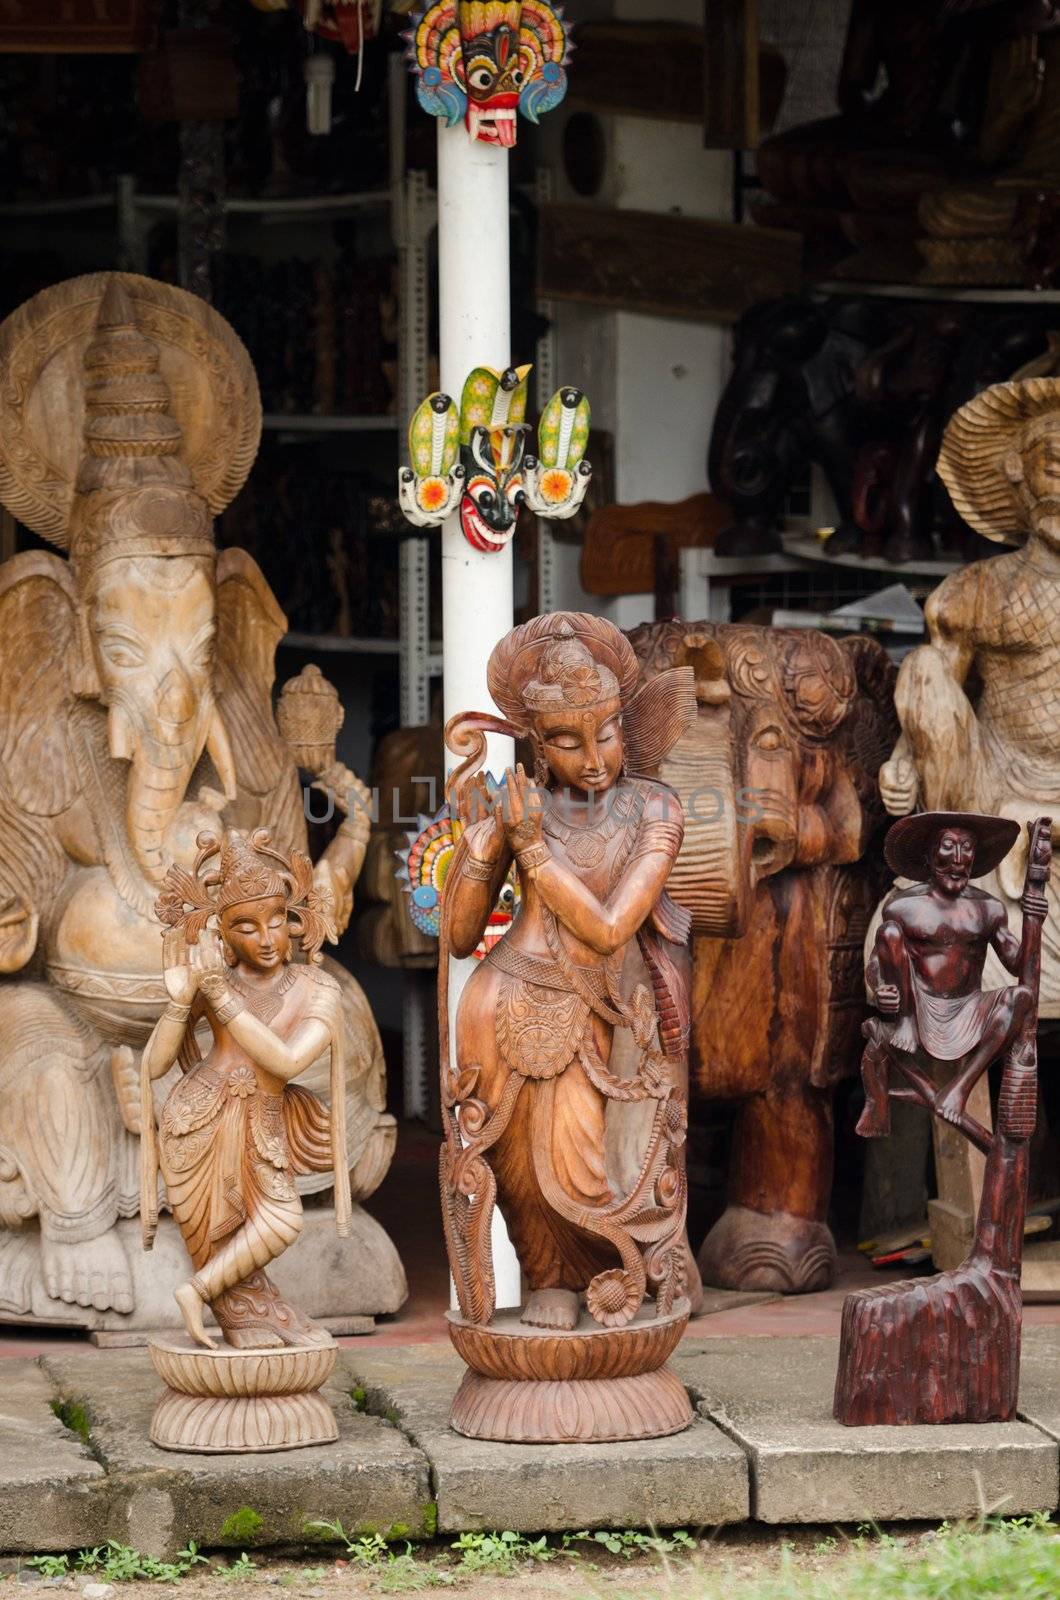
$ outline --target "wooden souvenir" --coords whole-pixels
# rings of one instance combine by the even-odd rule
[[[275,651],[287,623],[255,562],[241,549],[217,553],[210,519],[238,493],[253,460],[261,425],[254,369],[228,324],[193,295],[131,274],[100,274],[57,285],[26,304],[0,328],[0,498],[14,515],[65,554],[37,550],[15,556],[0,573],[0,1316],[101,1326],[159,1326],[167,1313],[141,1263],[126,1252],[139,1198],[134,1173],[141,1119],[135,1062],[166,1001],[153,908],[168,864],[190,868],[202,830],[268,825],[279,850],[305,849],[306,821],[298,767],[313,742],[328,761],[323,776],[344,796],[356,780],[335,762],[324,729],[290,724],[298,756],[277,728],[272,701]],[[363,994],[350,976],[332,965],[344,1006],[348,1159],[356,1199],[368,1195],[388,1166],[397,1127],[383,1109],[385,1072],[379,1037]],[[382,1230],[357,1206],[349,1248],[350,1278],[335,1302],[334,1274],[321,1265],[313,1310],[395,1309],[405,1292],[401,1266]],[[337,930],[346,925],[369,822],[356,806],[314,868],[318,887],[331,896]],[[316,1171],[299,1178],[302,1193],[329,1189],[331,1175]],[[307,1081],[326,1093],[329,1071],[323,1055]],[[365,1258],[373,1260],[371,1280],[356,1277]]]
[[[677,562],[680,550],[690,547],[709,548],[731,519],[727,505],[706,491],[676,503],[656,502],[604,505],[589,515],[582,544],[579,573],[581,583],[586,592],[602,596],[652,592],[655,587],[659,545],[663,546],[670,561]]]
[[[572,98],[578,105],[602,114],[637,115],[663,120],[699,124],[703,115],[703,73],[704,29],[678,22],[643,22],[619,19],[595,22],[578,20],[578,61]]]
[[[925,611],[929,640],[903,661],[895,693],[902,734],[879,776],[887,811],[898,817],[915,809],[973,811],[1029,822],[1053,803],[1058,783],[1057,732],[1060,727],[1060,567],[1060,528],[1050,474],[1060,448],[1060,382],[1050,376],[994,385],[960,408],[946,430],[937,469],[963,522],[988,539],[1021,541],[1018,549],[966,567],[948,577],[928,600]],[[974,1222],[974,1207],[969,1207],[968,1155],[964,1151],[939,1166],[939,1214],[937,1263],[949,1266],[961,1259]],[[1060,1015],[1060,923],[1054,879],[1047,884],[1049,911],[1042,933],[1040,1012],[1049,1019]],[[1001,901],[1018,927],[1024,850],[1021,844],[988,876],[984,887]],[[991,984],[1003,981],[1002,966],[988,953],[986,975]]]
[[[417,97],[422,108],[454,128],[463,118],[471,138],[510,149],[517,141],[517,112],[536,124],[542,115],[560,104],[567,92],[567,66],[571,57],[570,30],[561,6],[546,0],[501,0],[486,6],[478,0],[436,0],[415,18],[406,37],[410,69],[417,78]]]
[[[879,758],[894,735],[893,668],[883,649],[871,640],[739,625],[673,622],[646,625],[630,635],[649,687],[658,673],[686,663],[694,672],[699,715],[658,769],[682,799],[686,830],[668,889],[692,918],[691,1091],[694,1100],[737,1102],[726,1209],[698,1254],[704,1281],[722,1287],[796,1293],[825,1288],[834,1277],[835,1247],[827,1223],[833,1160],[832,1100],[836,1083],[855,1068],[864,1004],[861,950],[880,886],[869,847],[884,817],[876,782]]]
[[[665,1364],[688,1322],[684,1163],[688,920],[664,890],[683,835],[681,808],[671,790],[648,777],[696,713],[691,672],[669,672],[638,690],[638,661],[626,638],[603,618],[561,612],[537,618],[506,635],[490,655],[487,686],[502,716],[470,712],[451,719],[445,733],[449,749],[462,759],[449,784],[450,801],[464,826],[445,881],[438,988],[443,1117],[441,1188],[447,1247],[460,1309],[449,1316],[452,1341],[468,1365],[449,1420],[457,1431],[474,1437],[529,1442],[588,1442],[659,1436],[685,1428],[693,1416],[685,1389]],[[522,895],[511,929],[477,965],[462,991],[452,1039],[448,1011],[448,962],[475,952],[514,860]],[[489,1225],[495,1204],[501,1207],[530,1294],[520,1312],[496,1314]],[[519,767],[493,792],[480,772],[489,731],[529,738],[534,754],[534,781]],[[618,1118],[636,1147],[636,1158],[619,1174],[605,1158],[608,1124]]]
[[[760,50],[758,0],[706,0],[703,51],[702,115],[705,119],[705,141],[706,147],[739,150],[757,148],[760,136]]]
[[[191,1344],[149,1342],[155,1367],[170,1385],[153,1418],[150,1438],[163,1449],[238,1452],[326,1442],[338,1436],[334,1416],[318,1392],[334,1366],[335,1341],[282,1296],[265,1271],[301,1233],[304,1216],[294,1177],[302,1171],[334,1174],[338,1233],[349,1236],[351,1204],[346,1158],[342,999],[337,982],[319,969],[321,944],[332,929],[306,854],[277,852],[266,829],[252,833],[200,834],[193,871],[170,867],[154,910],[168,930],[163,939],[163,978],[169,999],[141,1057],[141,1218],[144,1248],[151,1249],[158,1223],[158,1168],[195,1271],[174,1293]],[[315,1096],[292,1082],[326,1050],[331,1058],[331,1115]],[[165,1100],[156,1136],[152,1084],[179,1063],[182,1075]],[[209,1305],[230,1351],[221,1355],[203,1321]],[[213,1036],[204,1054],[197,1033],[203,1022]],[[295,940],[306,962],[291,963]]]
[[[459,412],[452,398],[438,391],[424,399],[412,417],[408,434],[410,466],[399,470],[399,503],[407,519],[416,527],[439,527],[458,506],[462,529],[469,543],[479,551],[496,552],[508,546],[514,534],[520,508],[552,521],[573,517],[583,502],[591,480],[592,466],[584,459],[590,428],[590,404],[574,387],[557,390],[543,410],[538,427],[538,455],[526,455],[526,412],[529,365],[500,372],[487,366],[473,369],[465,382]]]
[[[838,507],[836,536],[848,547],[860,543],[852,490],[860,449],[871,439],[874,420],[859,398],[855,378],[862,363],[892,336],[889,310],[872,301],[814,295],[766,301],[745,314],[737,329],[733,370],[717,407],[709,446],[708,469],[712,490],[732,507],[733,523],[717,535],[714,548],[719,555],[749,555],[779,551],[782,512],[792,482],[806,479],[812,462],[821,466]]]
[[[792,128],[762,142],[756,161],[763,188],[774,204],[755,207],[755,220],[804,230],[814,276],[908,281],[919,276],[940,283],[999,283],[1020,281],[1022,244],[1010,227],[1019,200],[1010,185],[1055,171],[1058,131],[1054,58],[1058,41],[1050,36],[1060,20],[1051,0],[1016,6],[997,0],[966,4],[943,0],[851,0],[835,116]]]
[[[797,290],[802,282],[802,238],[786,228],[758,229],[666,213],[558,203],[540,207],[538,226],[538,292],[541,298],[696,321],[731,323],[757,302]]]
[[[972,1252],[961,1266],[935,1277],[854,1292],[844,1304],[834,1412],[847,1425],[1012,1421],[1017,1408],[1022,1312],[1020,1277],[1028,1176],[1028,1147],[1037,1116],[1037,1016],[1042,927],[1049,909],[1045,891],[1051,864],[1051,820],[1045,817],[1028,824],[1021,936],[1010,931],[1004,904],[972,883],[998,869],[1023,830],[1013,818],[931,810],[895,823],[886,839],[887,863],[910,886],[897,888],[886,901],[866,976],[878,1016],[866,1022],[862,1070],[867,1101],[857,1131],[870,1138],[889,1133],[891,1099],[922,1103],[988,1156]],[[1004,1061],[994,1136],[968,1112],[969,1096],[992,1062]],[[981,988],[988,948],[1017,982],[994,991]]]
[[[92,53],[135,53],[146,48],[156,21],[156,0],[35,0],[31,6],[6,6],[0,21],[0,52]]]

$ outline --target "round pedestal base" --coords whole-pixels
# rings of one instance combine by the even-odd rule
[[[668,1317],[657,1318],[649,1306],[625,1329],[604,1329],[585,1316],[577,1329],[567,1332],[523,1327],[516,1313],[502,1313],[488,1326],[470,1324],[453,1312],[448,1317],[451,1339],[469,1368],[453,1402],[449,1424],[463,1436],[505,1442],[538,1443],[610,1442],[658,1437],[679,1432],[692,1422],[694,1413],[686,1390],[666,1364],[689,1320],[688,1302],[682,1300]]]
[[[338,1438],[338,1425],[329,1404],[317,1391],[334,1369],[338,1348],[333,1344],[252,1351],[223,1348],[208,1350],[185,1342],[148,1343],[154,1366],[168,1387],[155,1412],[150,1431],[151,1441],[162,1449],[199,1453],[240,1453],[284,1450],[332,1442]]]

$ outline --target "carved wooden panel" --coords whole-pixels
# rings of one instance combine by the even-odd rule
[[[556,204],[541,209],[538,241],[538,292],[543,298],[708,322],[734,322],[751,304],[796,290],[801,281],[802,240],[799,234],[782,230],[746,227],[663,213]]]

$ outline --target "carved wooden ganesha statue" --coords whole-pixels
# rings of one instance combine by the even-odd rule
[[[464,759],[450,781],[450,796],[464,823],[443,893],[439,1002],[444,1128],[441,1181],[447,1245],[460,1308],[449,1316],[451,1338],[470,1368],[453,1403],[452,1426],[473,1437],[525,1441],[598,1441],[657,1436],[678,1431],[692,1420],[687,1393],[665,1364],[687,1324],[684,1161],[688,920],[664,891],[684,831],[680,803],[666,786],[648,777],[695,716],[692,674],[687,669],[661,675],[638,691],[638,662],[627,640],[607,620],[562,612],[532,620],[505,636],[490,656],[487,684],[502,717],[470,712],[450,719],[447,746]],[[514,858],[522,894],[511,928],[476,967],[461,995],[451,1049],[446,988],[450,956],[468,957],[476,948]],[[496,1202],[509,1228],[529,1293],[521,1312],[496,1314],[489,1228]],[[530,738],[535,760],[533,783],[520,766],[494,791],[481,772],[487,731]],[[635,1172],[628,1183],[608,1157],[612,1115],[633,1109],[642,1134]]]
[[[660,767],[660,776],[680,794],[685,813],[684,841],[669,884],[673,897],[692,914],[692,1096],[738,1102],[725,1210],[700,1250],[704,1281],[724,1287],[804,1292],[828,1286],[834,1272],[835,1248],[827,1223],[833,1160],[832,1096],[836,1082],[855,1068],[864,1009],[861,948],[881,884],[866,850],[884,818],[876,782],[877,762],[894,735],[893,668],[883,650],[871,640],[740,625],[672,622],[645,626],[630,635],[650,687],[657,674],[687,662],[694,672],[699,716]]]
[[[296,761],[315,751],[323,781],[344,792],[357,782],[335,759],[334,733],[301,726],[313,695],[289,696],[285,739],[271,709],[275,651],[287,624],[257,565],[242,550],[215,548],[211,522],[243,484],[258,444],[261,407],[250,359],[227,323],[192,295],[135,275],[99,274],[58,285],[25,304],[0,328],[0,499],[17,518],[64,553],[20,553],[0,569],[0,1316],[95,1326],[160,1326],[173,1314],[161,1267],[146,1270],[137,1247],[137,1141],[141,1120],[136,1059],[167,1000],[153,908],[168,862],[191,867],[200,831],[267,825],[280,850],[304,849],[307,826]],[[349,1245],[334,1245],[325,1208],[312,1210],[308,1224],[323,1240],[298,1271],[314,1314],[395,1310],[406,1294],[400,1262],[380,1227],[356,1205]],[[384,1068],[378,1034],[361,989],[334,966],[345,1023],[347,1156],[355,1200],[371,1194],[390,1164],[396,1126],[384,1109]],[[342,930],[348,919],[368,828],[363,809],[355,806],[314,871]],[[181,1248],[175,1227],[164,1218],[155,1253],[176,1270]],[[323,1055],[306,1074],[309,1085],[327,1091],[328,1063]],[[330,1172],[302,1176],[303,1194],[331,1188]]]

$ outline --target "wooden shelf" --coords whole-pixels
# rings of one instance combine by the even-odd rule
[[[838,295],[904,299],[932,302],[957,302],[991,304],[1055,304],[1060,301],[1060,289],[1035,290],[1022,287],[955,286],[868,282],[853,280],[827,280],[812,285],[816,290]]]
[[[252,216],[266,222],[277,223],[295,219],[329,220],[359,212],[383,212],[390,208],[391,198],[389,189],[383,189],[342,194],[281,197],[227,197],[222,205],[226,216]],[[134,194],[132,202],[139,209],[167,212],[178,210],[179,198],[175,195]]]
[[[85,214],[114,208],[116,204],[115,193],[110,193],[50,200],[30,201],[0,202],[0,217],[9,219],[26,218],[66,217],[72,215]]]
[[[917,559],[902,563],[896,563],[880,558],[863,556],[856,553],[842,554],[829,554],[826,546],[811,536],[803,534],[791,535],[783,534],[785,557],[781,559],[793,558],[798,561],[883,573],[897,577],[914,577],[918,576],[943,577],[963,566],[964,562],[953,558]]]

